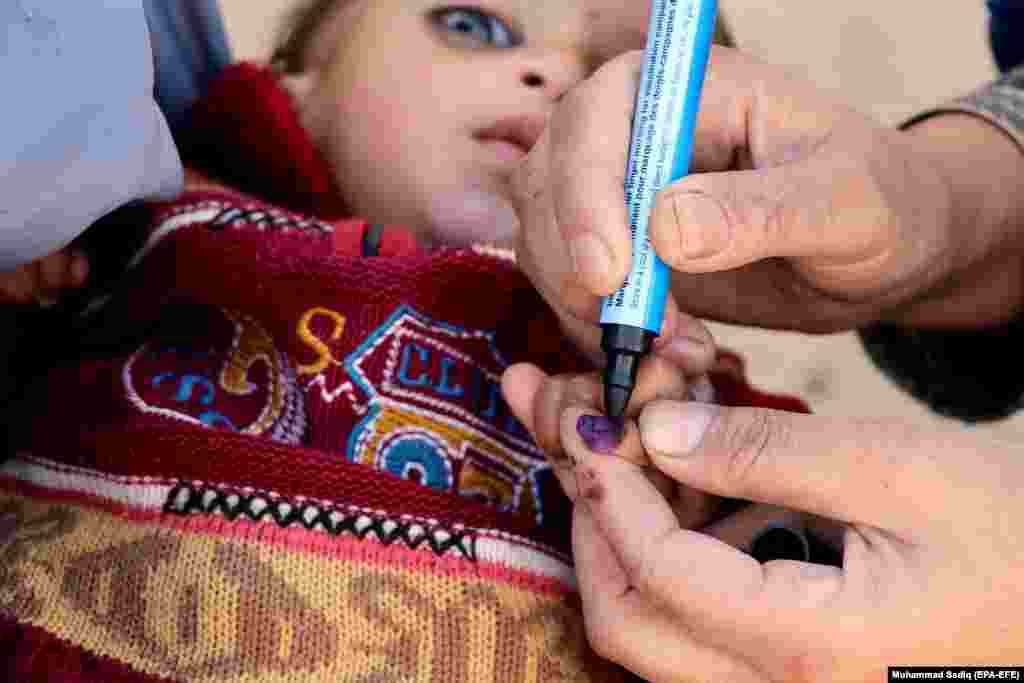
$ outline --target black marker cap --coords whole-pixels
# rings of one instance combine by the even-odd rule
[[[606,354],[607,362],[603,373],[605,410],[608,417],[621,418],[628,404],[635,386],[639,365],[642,357],[650,351],[653,341],[657,335],[645,329],[621,324],[604,324],[601,345]]]

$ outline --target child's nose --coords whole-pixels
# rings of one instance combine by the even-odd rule
[[[552,100],[557,100],[568,90],[587,76],[586,60],[575,50],[563,49],[561,50],[550,50],[527,57],[522,64],[519,75],[520,84],[528,88],[541,91]]]

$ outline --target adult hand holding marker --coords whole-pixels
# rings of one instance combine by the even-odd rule
[[[680,528],[677,516],[646,474],[619,459],[596,454],[577,434],[579,406],[561,410],[561,441],[583,490],[575,490],[574,551],[589,639],[599,652],[654,681],[884,681],[886,665],[1021,664],[1024,660],[1021,575],[1024,570],[1024,509],[1018,493],[1024,482],[1019,449],[953,430],[930,432],[893,421],[850,419],[654,400],[638,416],[638,437],[655,468],[676,481],[706,491],[817,513],[845,523],[843,567],[783,561],[764,565],[713,538]],[[991,125],[977,99],[971,116],[953,111],[921,119],[900,132],[883,127],[803,82],[731,50],[712,48],[690,164],[694,172],[660,191],[648,223],[650,242],[671,270],[671,295],[689,312],[721,320],[808,331],[834,331],[883,320],[907,325],[981,325],[1005,320],[1020,309],[1024,196],[1023,125]],[[629,221],[621,202],[629,127],[643,55],[635,53],[609,63],[567,96],[517,176],[521,265],[582,345],[592,345],[598,331],[599,298],[620,288],[632,266]],[[531,409],[543,386],[537,373],[511,368],[502,386],[526,426],[552,417]],[[1007,82],[984,93],[1011,114],[1021,86]],[[658,356],[673,350],[672,328],[654,346]]]
[[[610,418],[619,419],[624,414],[636,383],[640,361],[651,349],[652,342],[661,330],[669,283],[667,268],[652,247],[648,237],[648,219],[655,195],[661,188],[687,174],[692,151],[699,101],[717,13],[717,0],[653,0],[648,37],[634,109],[626,175],[624,184],[632,245],[632,267],[623,285],[604,301],[600,322],[603,329],[601,346],[607,355],[604,377],[605,411]]]
[[[1006,257],[1019,251],[1020,231],[1014,231],[1015,187],[1021,154],[1011,138],[979,117],[953,113],[928,117],[903,130],[886,128],[808,83],[732,49],[712,46],[700,102],[689,175],[668,183],[654,197],[646,228],[651,247],[668,267],[669,293],[667,316],[678,316],[677,301],[686,314],[722,321],[809,332],[835,332],[882,321],[908,325],[981,325],[1005,320],[1020,305],[1020,292],[1008,289],[1019,280],[1020,264]],[[644,54],[635,51],[610,62],[565,96],[537,145],[512,179],[522,229],[517,250],[519,263],[580,345],[593,350],[600,335],[601,299],[620,291],[634,263],[629,216],[622,200],[632,119]],[[693,344],[682,344],[694,326],[667,326],[651,352],[666,356]]]

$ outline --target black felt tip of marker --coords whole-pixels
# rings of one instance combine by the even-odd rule
[[[657,335],[645,329],[619,324],[603,324],[602,348],[605,352],[607,360],[603,375],[605,407],[606,415],[611,418],[622,418],[635,386],[640,362],[643,356],[649,352],[654,339]]]
[[[632,387],[614,384],[614,377],[610,382],[606,376],[606,381],[604,389],[604,400],[606,408],[606,413],[609,418],[616,419],[621,419],[630,400],[632,392]]]

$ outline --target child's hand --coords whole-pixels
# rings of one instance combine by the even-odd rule
[[[14,270],[0,273],[0,304],[29,304],[34,303],[42,307],[54,306],[60,299],[62,290],[81,288],[85,283],[89,272],[89,264],[86,255],[79,250],[68,247],[21,266]]]
[[[680,524],[685,528],[700,528],[710,521],[719,499],[671,481],[649,465],[649,461],[640,441],[635,419],[645,404],[656,399],[686,399],[706,384],[706,378],[688,381],[674,364],[658,356],[649,356],[642,362],[634,392],[624,417],[621,434],[601,434],[608,421],[603,418],[603,391],[600,373],[549,376],[535,366],[526,363],[516,364],[507,369],[502,378],[502,390],[510,407],[547,455],[564,491],[570,499],[576,500],[578,493],[573,464],[566,454],[579,450],[579,443],[566,443],[566,439],[581,440],[576,425],[582,419],[585,431],[597,439],[596,447],[645,469],[648,476],[674,508]],[[595,450],[595,443],[590,443],[590,450]]]
[[[640,438],[636,418],[643,406],[656,399],[700,398],[708,393],[709,383],[706,375],[687,380],[673,364],[658,356],[649,356],[642,362],[637,383],[620,432],[609,431],[610,423],[602,416],[603,390],[599,373],[549,376],[533,365],[522,363],[508,367],[502,378],[502,389],[510,408],[529,430],[548,457],[566,495],[574,501],[587,496],[589,482],[578,480],[575,460],[584,453],[601,452],[622,463],[618,466],[643,468],[647,478],[669,503],[681,528],[698,530],[755,556],[760,562],[778,558],[770,547],[764,557],[755,548],[755,541],[769,529],[783,527],[803,538],[809,529],[837,547],[841,544],[834,525],[814,516],[772,505],[757,504],[734,511],[722,506],[723,499],[672,481],[653,466]],[[805,541],[803,551],[810,552]]]

